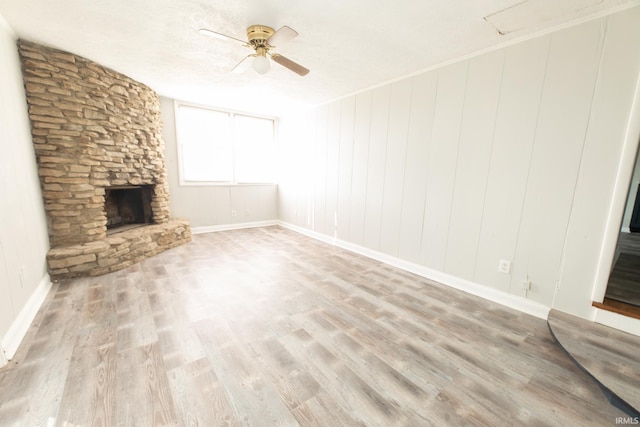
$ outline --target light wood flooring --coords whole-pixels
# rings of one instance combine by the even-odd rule
[[[560,345],[567,351],[577,364],[585,370],[606,389],[607,396],[617,405],[624,409],[630,416],[640,416],[640,337],[564,313],[551,309],[548,319],[549,328]]]
[[[615,261],[609,279],[605,297],[610,299],[640,307],[640,233],[620,233],[616,248]]]
[[[606,400],[595,382],[574,365],[550,335],[546,322],[275,226],[196,235],[192,243],[161,254],[128,269],[97,278],[80,279],[54,285],[14,359],[0,371],[0,426],[56,425],[60,426],[269,425],[376,426],[482,425],[593,426],[612,425],[625,414]]]

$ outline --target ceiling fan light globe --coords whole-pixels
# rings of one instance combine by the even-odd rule
[[[270,66],[268,59],[264,56],[258,56],[254,59],[253,63],[253,67],[256,72],[260,74],[265,74],[269,72]]]

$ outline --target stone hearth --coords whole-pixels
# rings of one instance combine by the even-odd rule
[[[170,219],[168,194],[158,95],[148,87],[121,74],[76,55],[19,40],[18,45],[23,67],[23,73],[41,185],[47,216],[51,249],[46,259],[52,279],[102,274],[129,266],[149,256],[190,241],[190,227],[187,221]],[[121,189],[141,189],[148,201],[142,219],[128,218],[133,212],[126,211],[124,220],[139,222],[142,226],[107,236],[108,212],[115,210],[111,193]],[[110,225],[123,219],[122,214],[111,212]]]
[[[96,276],[128,267],[146,258],[157,254],[167,249],[181,245],[190,240],[190,228],[187,220],[173,220],[166,223],[137,228],[107,236],[103,239],[83,244],[72,245],[51,249],[48,254],[48,266],[53,276],[57,278],[74,277],[85,275]]]

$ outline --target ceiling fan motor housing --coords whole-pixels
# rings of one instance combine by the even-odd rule
[[[249,44],[255,48],[268,46],[267,40],[275,33],[274,29],[270,27],[262,25],[253,25],[247,28],[247,37]]]

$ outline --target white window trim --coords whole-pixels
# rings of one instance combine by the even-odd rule
[[[278,138],[278,118],[274,116],[262,115],[236,110],[226,109],[182,101],[174,100],[174,118],[175,128],[176,150],[178,166],[179,186],[191,187],[206,186],[273,186],[277,185],[276,179],[272,182],[238,182],[235,178],[235,163],[233,168],[234,174],[234,181],[189,181],[184,179],[183,172],[184,167],[183,162],[182,145],[179,140],[179,128],[178,111],[180,106],[198,108],[212,111],[230,114],[231,116],[240,115],[271,120],[273,121],[274,142],[277,152]],[[234,156],[234,164],[236,160],[235,151],[235,145],[233,146]]]

